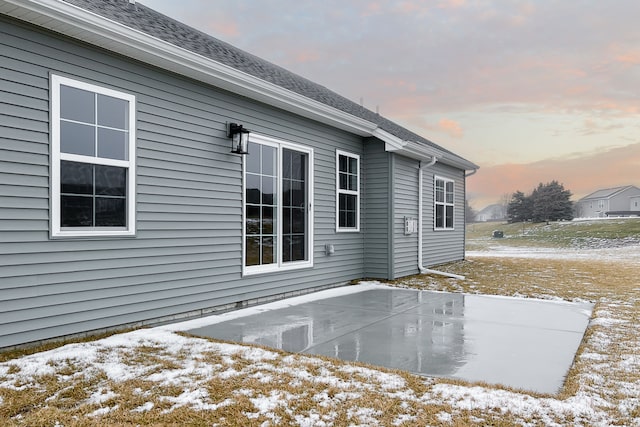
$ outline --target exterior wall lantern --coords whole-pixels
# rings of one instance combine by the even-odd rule
[[[227,135],[231,140],[231,153],[239,154],[244,155],[248,154],[248,149],[249,135],[250,131],[246,129],[241,125],[234,123],[227,123]]]

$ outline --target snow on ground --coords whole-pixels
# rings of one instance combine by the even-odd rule
[[[640,264],[640,245],[628,245],[621,247],[595,248],[583,249],[551,248],[511,247],[507,246],[493,245],[486,250],[466,251],[466,256],[471,257],[477,256],[488,257],[507,257],[564,260],[601,260],[622,261]]]
[[[625,424],[640,426],[639,409],[640,384],[623,380],[626,372],[637,372],[640,368],[640,341],[624,341],[626,328],[637,328],[603,306],[594,315],[592,324],[596,329],[578,360],[594,368],[580,370],[577,392],[564,400],[551,397],[539,397],[498,388],[443,383],[436,380],[424,379],[428,391],[420,395],[407,386],[403,376],[351,365],[335,365],[328,361],[303,355],[283,356],[276,352],[249,346],[213,342],[209,340],[178,335],[175,331],[211,323],[211,319],[202,319],[115,335],[91,342],[73,344],[0,363],[0,388],[19,390],[45,387],[38,382],[49,375],[65,376],[79,380],[101,373],[114,382],[138,379],[162,386],[175,386],[182,390],[178,395],[160,396],[160,400],[171,405],[164,411],[171,412],[182,406],[205,411],[215,411],[230,405],[241,396],[250,398],[254,410],[244,413],[248,420],[262,416],[278,424],[275,408],[286,408],[299,397],[276,389],[268,395],[257,394],[251,389],[237,389],[222,398],[217,399],[209,395],[205,385],[214,379],[225,379],[250,375],[264,383],[274,382],[279,376],[286,375],[298,382],[311,381],[333,390],[330,394],[325,391],[318,392],[312,397],[318,407],[333,409],[321,415],[314,408],[297,410],[292,416],[300,426],[332,425],[340,407],[364,425],[379,425],[379,412],[371,408],[350,405],[366,391],[372,391],[396,400],[399,411],[393,425],[411,424],[416,415],[407,409],[413,405],[446,405],[436,418],[443,423],[451,423],[461,411],[479,411],[472,417],[478,424],[486,423],[487,414],[510,414],[523,425],[543,424],[548,425],[608,425],[620,422],[620,416],[626,416]],[[622,249],[612,248],[604,250],[576,251],[541,250],[504,248],[490,252],[473,252],[468,255],[581,259],[615,257],[625,257],[636,262],[640,260],[640,247]],[[97,418],[118,409],[115,391],[102,384],[97,384],[84,403],[100,406],[88,416]],[[367,286],[380,286],[375,281],[357,286],[345,287],[278,302],[274,306],[295,304],[317,298],[356,292]],[[159,369],[157,364],[131,363],[131,355],[143,348],[155,348],[169,367]],[[219,316],[223,320],[265,309],[259,306]],[[154,403],[149,400],[134,408],[131,412],[146,412],[154,409]],[[215,364],[206,362],[209,354],[220,355]],[[616,356],[611,348],[617,345],[625,349]],[[624,301],[609,301],[609,306],[630,304]],[[148,390],[136,390],[142,396],[147,396]],[[614,404],[609,397],[613,394],[617,396]],[[238,364],[238,358],[247,362]]]
[[[180,336],[164,328],[155,328],[116,335],[93,342],[73,344],[0,364],[0,388],[23,389],[38,383],[38,378],[56,374],[58,365],[69,364],[74,366],[77,377],[90,376],[92,372],[103,371],[112,382],[135,378],[156,383],[160,386],[172,385],[181,387],[184,391],[177,396],[164,396],[172,405],[166,412],[185,406],[198,410],[214,411],[233,402],[234,396],[249,394],[255,410],[244,414],[251,419],[263,415],[277,423],[274,408],[287,406],[299,396],[274,390],[269,396],[254,396],[251,390],[237,390],[224,400],[216,401],[210,397],[205,385],[214,378],[247,375],[244,370],[236,370],[230,356],[236,355],[255,364],[262,364],[261,369],[268,373],[264,378],[269,382],[269,376],[287,374],[295,378],[309,379],[311,375],[305,367],[298,367],[300,358],[322,367],[312,378],[314,382],[324,384],[344,391],[330,396],[325,393],[313,397],[318,405],[332,406],[344,405],[361,396],[363,390],[373,390],[396,399],[400,402],[430,404],[449,404],[455,409],[499,410],[526,419],[538,416],[546,425],[556,425],[555,420],[559,417],[605,425],[609,422],[606,413],[598,409],[605,403],[595,396],[583,393],[563,401],[551,398],[537,398],[524,394],[497,389],[444,384],[436,384],[425,395],[417,395],[405,386],[405,379],[400,376],[362,367],[346,365],[332,368],[330,362],[305,356],[285,358],[276,370],[269,363],[281,356],[277,353],[260,348],[212,342],[203,339]],[[161,371],[151,367],[128,363],[126,359],[132,350],[142,347],[162,348],[165,359],[178,367]],[[376,411],[371,408],[353,407],[348,411],[364,425],[378,425]],[[86,403],[105,403],[114,397],[114,392],[101,386],[93,393]],[[298,415],[300,425],[329,425],[332,420],[314,420],[313,412]],[[205,355],[212,352],[228,358],[222,366],[212,366],[203,362]],[[105,405],[91,413],[89,417],[96,417],[117,409],[118,405],[111,406]],[[133,410],[139,412],[151,410],[155,404],[148,402]],[[408,413],[398,415],[397,422],[410,421],[413,415]],[[443,421],[451,420],[453,415],[442,411],[437,417]],[[10,366],[17,366],[21,367],[18,373],[10,373]],[[345,380],[341,373],[348,374],[351,380]]]

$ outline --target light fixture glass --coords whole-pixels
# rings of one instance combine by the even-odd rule
[[[234,123],[228,123],[228,137],[231,138],[231,152],[237,154],[245,155],[248,154],[248,149],[249,135],[250,131],[246,129],[241,125]]]

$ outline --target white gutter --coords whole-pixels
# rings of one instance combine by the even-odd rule
[[[421,274],[433,274],[440,275],[460,280],[465,280],[464,276],[454,274],[426,268],[423,265],[423,229],[424,225],[423,214],[423,170],[434,165],[439,160],[434,155],[428,164],[424,165],[422,161],[419,162],[418,177],[419,182],[418,195],[418,261],[417,259],[418,268]]]

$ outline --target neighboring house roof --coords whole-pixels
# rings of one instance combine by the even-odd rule
[[[500,204],[491,204],[482,209],[476,214],[476,218],[490,217],[490,219],[503,219],[505,216],[505,210],[506,210],[504,206]]]
[[[585,201],[594,200],[609,199],[624,191],[629,189],[634,188],[640,191],[638,188],[632,185],[627,185],[629,186],[624,186],[598,190],[586,196],[579,200],[580,202]]]
[[[197,79],[254,99],[366,136],[372,136],[385,141],[387,150],[419,159],[437,157],[439,161],[467,170],[478,169],[477,165],[401,126],[320,85],[162,14],[141,4],[125,0],[0,0],[0,12],[139,60]]]

